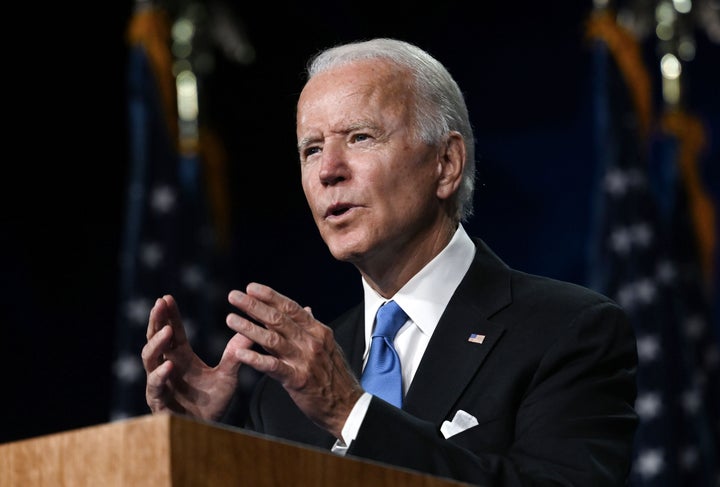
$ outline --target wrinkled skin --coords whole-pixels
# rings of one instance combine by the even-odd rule
[[[299,98],[297,114],[297,132],[303,190],[319,232],[335,259],[353,263],[367,281],[381,295],[388,298],[446,246],[457,226],[449,200],[459,187],[466,154],[462,136],[453,132],[437,147],[421,142],[414,132],[413,98],[405,73],[383,61],[359,61],[319,74],[308,81]],[[266,286],[250,282],[245,291],[231,290],[228,300],[239,311],[228,315],[226,323],[236,333],[228,343],[218,365],[212,368],[200,360],[187,341],[177,306],[170,295],[158,300],[151,312],[142,358],[147,375],[146,400],[153,412],[172,410],[211,420],[219,419],[225,411],[237,385],[237,369],[246,364],[280,382],[300,409],[313,421],[340,439],[343,425],[363,390],[348,366],[330,328],[314,318],[310,309]],[[261,346],[268,354],[255,352],[253,344]]]

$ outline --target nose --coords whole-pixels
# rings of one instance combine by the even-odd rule
[[[345,152],[339,143],[333,142],[326,142],[323,148],[319,176],[321,183],[325,186],[333,186],[350,178],[350,172]]]

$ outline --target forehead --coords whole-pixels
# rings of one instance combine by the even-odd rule
[[[396,112],[409,106],[412,91],[409,85],[410,78],[406,71],[388,61],[375,59],[356,61],[330,69],[316,75],[307,82],[298,100],[297,121],[300,127],[316,117],[324,118],[335,117],[342,112],[344,116],[351,116],[350,111],[357,117],[377,111]]]

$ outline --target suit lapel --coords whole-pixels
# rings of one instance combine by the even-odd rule
[[[481,240],[476,239],[476,254],[469,270],[451,299],[434,332],[405,399],[404,409],[414,415],[438,423],[446,418],[488,354],[500,338],[504,330],[503,325],[487,320],[490,316],[510,303],[510,270]],[[470,334],[485,335],[481,344],[469,341]]]
[[[510,269],[479,239],[475,239],[476,254],[470,268],[451,299],[434,332],[405,399],[404,409],[415,416],[440,424],[446,418],[480,366],[502,335],[504,328],[501,324],[489,321],[490,316],[511,303],[510,282]],[[364,335],[364,308],[361,303],[334,321],[332,325],[336,340],[343,350],[353,372],[360,378],[362,366],[362,356],[365,348]],[[481,344],[467,341],[472,333],[485,336]]]

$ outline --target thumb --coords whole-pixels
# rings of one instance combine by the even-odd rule
[[[236,374],[243,363],[238,359],[236,351],[242,349],[248,350],[253,346],[254,342],[240,334],[235,334],[228,343],[224,351],[217,367],[219,371],[228,374]]]

